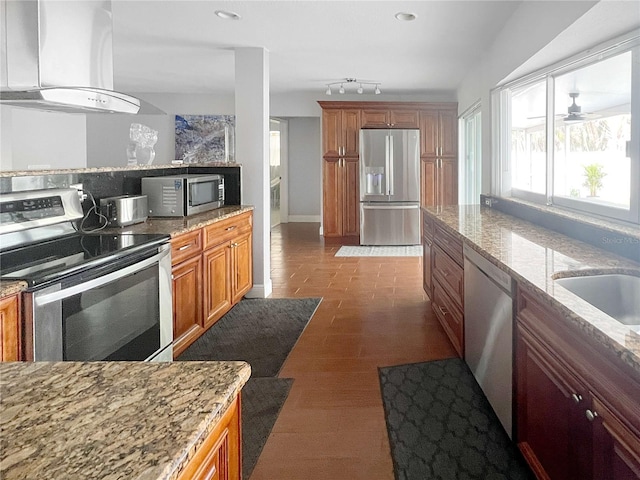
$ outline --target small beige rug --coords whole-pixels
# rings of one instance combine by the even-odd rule
[[[334,256],[338,257],[418,257],[422,256],[423,250],[421,245],[413,245],[409,246],[341,246]]]

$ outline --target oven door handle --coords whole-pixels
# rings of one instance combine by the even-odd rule
[[[127,276],[142,270],[150,266],[159,262],[165,257],[170,254],[170,249],[162,249],[158,254],[124,268],[116,271],[62,290],[45,294],[41,296],[34,295],[34,300],[35,306],[41,306],[61,300],[86,291],[96,288]]]

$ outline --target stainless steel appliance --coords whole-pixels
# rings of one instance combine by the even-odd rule
[[[420,186],[419,129],[396,130],[362,129],[360,133],[360,245],[420,245]]]
[[[144,222],[148,217],[148,201],[146,195],[122,195],[124,196],[110,197],[100,199],[100,209],[102,214],[107,218],[109,226],[114,226],[121,227]]]
[[[510,276],[466,245],[464,245],[464,301],[465,319],[464,323],[465,353],[465,360],[509,436],[513,435],[513,400],[512,396],[513,348],[512,280]]]
[[[149,216],[174,217],[188,216],[224,206],[224,176],[216,174],[184,174],[158,177],[142,177],[142,193],[148,197]]]
[[[126,94],[114,91],[111,0],[95,0],[84,2],[64,2],[49,0],[23,0],[15,2],[3,0],[0,4],[0,16],[3,34],[0,38],[0,62],[3,67],[0,89],[0,102],[21,107],[77,113],[99,112],[140,113],[163,113],[162,111],[139,99]]]
[[[76,189],[49,189],[0,195],[0,276],[1,280],[25,280],[29,286],[23,295],[23,313],[25,320],[25,349],[27,360],[60,361],[127,360],[172,361],[172,333],[171,262],[169,236],[153,234],[145,235],[84,234],[77,231],[76,223],[84,217]]]

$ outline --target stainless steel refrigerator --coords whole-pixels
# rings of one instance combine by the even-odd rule
[[[398,130],[362,129],[360,133],[360,245],[420,245],[420,186],[419,129]]]

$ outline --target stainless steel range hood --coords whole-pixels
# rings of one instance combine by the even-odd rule
[[[1,38],[1,62],[0,103],[27,108],[75,113],[101,112],[110,113],[165,113],[151,105],[129,95],[113,91],[113,60],[111,0],[105,0],[26,0],[14,1],[0,0],[2,5],[0,13],[4,20]]]

